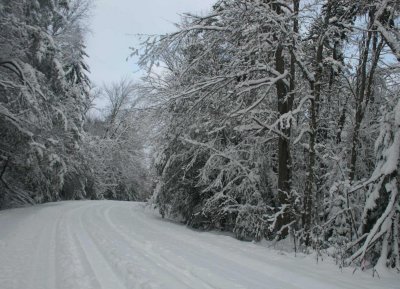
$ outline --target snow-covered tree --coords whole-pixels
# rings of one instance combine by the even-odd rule
[[[398,174],[398,157],[386,157],[396,146],[395,136],[398,130],[395,119],[398,94],[394,89],[398,76],[398,3],[394,1],[278,1],[229,0],[216,2],[210,13],[200,16],[187,14],[177,26],[177,32],[147,39],[138,62],[149,72],[142,85],[157,112],[159,124],[158,155],[154,164],[158,175],[158,182],[152,199],[163,215],[177,218],[192,226],[233,231],[240,239],[284,238],[289,234],[301,248],[325,249],[331,247],[341,262],[361,260],[398,267],[398,197],[391,198],[398,189],[394,175]],[[394,169],[389,174],[380,173],[389,161]]]
[[[89,189],[95,196],[119,200],[146,200],[151,185],[149,180],[147,155],[145,150],[147,145],[145,136],[148,132],[146,124],[147,112],[141,111],[138,107],[140,99],[137,95],[134,83],[126,79],[106,85],[99,90],[99,95],[107,104],[101,116],[97,117],[88,117],[85,126],[87,132],[84,143],[84,154],[90,169],[89,179],[91,183]]]
[[[70,198],[84,196],[84,180],[78,180],[71,175],[78,176],[81,165],[79,154],[82,132],[84,106],[86,102],[88,82],[84,65],[78,74],[83,81],[70,77],[73,64],[67,53],[84,53],[82,37],[77,40],[78,44],[60,35],[71,26],[80,27],[80,21],[71,22],[71,5],[80,5],[78,1],[1,1],[0,6],[1,43],[0,78],[1,95],[0,100],[0,128],[1,132],[0,151],[2,171],[1,180],[1,206],[9,206],[21,204],[57,200],[63,197]],[[73,192],[67,192],[65,185],[73,181],[78,182],[81,186],[75,186]]]

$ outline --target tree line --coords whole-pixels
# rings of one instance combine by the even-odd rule
[[[85,39],[88,28],[87,22],[93,3],[89,0],[0,0],[0,189],[0,208],[5,208],[53,201],[73,199],[99,199],[106,198],[122,200],[143,200],[148,190],[144,146],[141,135],[143,130],[138,124],[141,114],[134,109],[132,84],[126,82],[105,85],[100,91],[107,103],[106,110],[98,117],[90,117],[93,99],[99,92],[89,80],[89,68],[86,63]]]
[[[147,37],[137,51],[140,66],[147,72],[141,85],[142,94],[146,95],[157,115],[157,128],[159,135],[154,145],[156,153],[153,164],[157,179],[152,202],[163,216],[177,219],[194,228],[230,231],[242,240],[275,240],[290,239],[295,249],[306,251],[312,248],[319,253],[324,251],[334,256],[340,265],[358,264],[365,268],[390,267],[400,269],[399,254],[399,209],[400,94],[399,85],[400,38],[398,1],[382,0],[371,1],[327,0],[310,1],[292,0],[279,1],[219,0],[203,15],[184,14],[174,33]]]

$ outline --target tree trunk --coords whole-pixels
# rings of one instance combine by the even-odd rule
[[[288,196],[291,190],[292,165],[291,161],[290,144],[291,126],[278,128],[286,137],[280,136],[278,142],[278,199],[281,206],[289,204]],[[292,52],[290,63],[290,87],[287,86],[282,79],[276,83],[279,116],[281,116],[291,111],[293,105],[296,73],[295,64],[296,62],[295,57]],[[284,238],[288,233],[288,228],[284,228],[284,226],[291,222],[290,209],[287,207],[277,221],[277,228],[280,232],[280,238]],[[285,61],[283,53],[283,46],[279,44],[275,53],[275,67],[278,72],[282,74],[285,72]],[[296,36],[299,28],[297,16],[299,9],[299,4],[300,0],[293,0],[294,9],[295,15],[293,25],[293,31]],[[295,38],[291,44],[295,45]],[[280,8],[277,8],[278,14]]]
[[[310,110],[310,127],[309,152],[308,169],[303,205],[304,212],[303,213],[303,225],[305,233],[305,245],[310,246],[310,231],[312,222],[313,208],[313,204],[316,204],[317,194],[315,178],[316,152],[316,146],[317,136],[319,107],[321,91],[321,81],[323,70],[322,66],[323,54],[323,34],[318,38],[315,67],[315,80],[310,82],[310,87],[312,96]],[[317,216],[320,208],[315,208],[314,215]]]
[[[373,83],[375,72],[380,56],[380,54],[384,45],[384,41],[382,38],[378,42],[378,33],[371,31],[376,29],[373,23],[375,15],[374,11],[372,11],[369,16],[370,20],[369,31],[364,34],[362,54],[357,72],[356,104],[356,111],[351,153],[349,180],[354,182],[355,176],[355,171],[356,167],[359,138],[361,125],[368,105],[373,95]],[[369,59],[369,56],[371,41],[373,42],[372,49],[372,59]],[[370,64],[370,70],[367,69],[368,64]]]
[[[286,137],[280,136],[278,142],[278,198],[280,205],[288,204],[288,194],[291,188],[291,167],[290,144],[290,127],[279,127],[279,129]],[[278,102],[278,110],[280,116],[290,111],[289,104],[286,98],[288,91],[287,87],[283,81],[278,81],[276,85]],[[283,53],[283,48],[280,44],[276,50],[275,57],[276,70],[280,73],[284,73],[285,69],[285,63]],[[279,231],[285,225],[289,223],[290,219],[286,209],[279,217],[277,224]],[[288,228],[281,231],[281,238],[284,238],[288,233]]]

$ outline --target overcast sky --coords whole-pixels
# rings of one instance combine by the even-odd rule
[[[108,83],[124,77],[138,78],[139,73],[135,73],[138,69],[132,59],[127,62],[126,60],[130,53],[129,47],[137,45],[137,39],[134,34],[159,34],[174,31],[174,27],[173,23],[179,22],[180,16],[183,12],[203,13],[209,10],[216,0],[95,0],[95,7],[90,25],[92,32],[88,37],[87,46],[87,50],[89,57],[88,61],[91,71],[91,80],[96,84]]]

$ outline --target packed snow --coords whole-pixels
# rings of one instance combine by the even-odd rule
[[[373,278],[370,272],[362,272],[358,270],[353,274],[353,269],[345,268],[342,272],[329,258],[317,263],[314,255],[295,255],[267,247],[265,243],[242,242],[228,236],[211,232],[200,232],[161,218],[142,203],[105,201],[73,201],[48,204],[26,208],[0,211],[0,289],[85,289],[89,288],[118,289],[136,288],[141,289],[165,288],[178,289],[244,288],[255,289],[315,289],[352,288],[363,289],[400,289],[400,276],[395,273]]]

